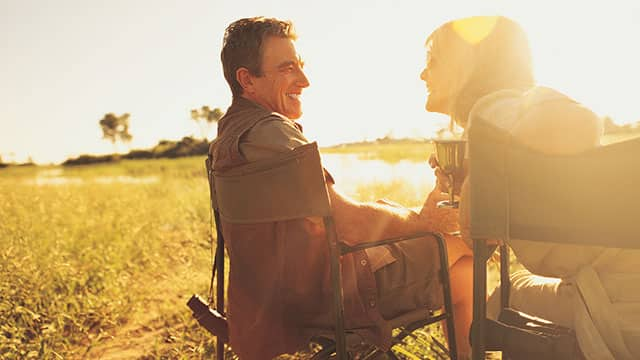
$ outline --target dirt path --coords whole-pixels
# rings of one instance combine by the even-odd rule
[[[116,329],[114,333],[101,339],[84,354],[83,359],[101,359],[105,360],[126,359],[140,359],[146,355],[150,354],[156,344],[162,343],[167,332],[165,328],[165,322],[160,315],[153,311],[143,314],[135,314],[136,320],[132,321],[121,328]]]
[[[171,347],[176,339],[173,334],[178,334],[186,330],[185,319],[190,319],[190,312],[186,305],[188,299],[195,290],[192,284],[202,284],[207,282],[207,276],[206,271],[195,273],[192,266],[182,266],[178,269],[173,269],[172,275],[149,283],[148,290],[149,295],[143,302],[144,306],[138,306],[128,315],[129,321],[121,327],[115,329],[108,335],[96,341],[91,347],[73,353],[82,354],[77,358],[86,359],[118,360],[155,358],[154,353],[164,353],[163,348]]]

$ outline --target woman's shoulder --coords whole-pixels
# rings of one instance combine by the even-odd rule
[[[473,123],[480,121],[486,122],[503,129],[507,131],[511,130],[517,119],[519,109],[523,94],[522,90],[510,89],[505,89],[496,91],[484,96],[477,101],[472,108],[469,114],[467,128],[473,127]]]
[[[477,118],[482,118],[491,122],[496,122],[500,116],[507,116],[511,118],[519,118],[529,109],[549,103],[554,102],[560,103],[567,107],[580,106],[577,102],[568,96],[552,88],[543,86],[536,86],[525,90],[519,89],[503,89],[488,94],[480,98],[473,106],[469,116],[470,119]]]
[[[509,132],[518,140],[538,150],[548,153],[573,153],[580,152],[598,145],[603,127],[601,118],[592,111],[572,98],[561,92],[551,88],[542,86],[536,86],[525,91],[509,89],[494,92],[481,98],[471,110],[469,118],[469,126],[478,121],[488,122]]]
[[[523,94],[520,118],[512,132],[514,136],[530,146],[547,153],[564,154],[577,153],[599,145],[603,129],[602,119],[588,108],[570,97],[554,89],[543,87],[538,87]]]

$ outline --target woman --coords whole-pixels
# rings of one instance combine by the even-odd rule
[[[506,18],[498,17],[475,17],[445,23],[433,32],[426,41],[427,55],[426,67],[421,74],[421,78],[426,84],[428,95],[426,106],[427,111],[440,113],[450,116],[452,129],[454,123],[463,128],[467,127],[469,113],[476,101],[486,95],[502,89],[518,89],[523,91],[533,86],[534,82],[531,67],[531,58],[525,34],[519,26]],[[469,330],[472,319],[472,260],[470,248],[462,240],[466,230],[462,228],[462,237],[447,237],[451,269],[452,293],[455,304],[456,332],[462,358],[470,355],[470,346],[468,339]],[[430,213],[432,218],[443,210],[434,210],[436,200],[429,197],[422,213]],[[436,173],[439,188],[446,190],[449,186],[447,177],[436,166]],[[444,222],[449,228],[440,231],[451,230],[450,221],[458,222],[457,216]],[[456,194],[460,193],[460,184],[456,183],[454,187]],[[432,158],[429,162],[435,167],[438,163]],[[462,182],[464,175],[456,177]],[[464,200],[460,208],[464,210]]]
[[[428,53],[427,66],[421,75],[429,91],[426,110],[446,114],[466,131],[478,118],[511,132],[515,139],[539,151],[552,154],[567,154],[578,153],[598,145],[602,129],[601,121],[593,112],[566,96],[549,88],[535,87],[531,67],[531,57],[526,36],[519,25],[505,17],[474,17],[449,22],[437,29],[427,40]],[[637,285],[640,251],[573,245],[560,245],[513,239],[508,242],[518,259],[528,271],[512,274],[511,307],[574,328],[582,351],[587,359],[631,359],[640,357],[637,325],[640,317],[640,291]],[[468,182],[462,185],[460,223],[464,239],[468,228]],[[489,314],[495,316],[500,297],[494,293],[488,301]],[[446,181],[437,168],[436,173],[441,181]],[[624,297],[620,298],[620,288],[626,288]],[[554,277],[536,276],[531,273]]]

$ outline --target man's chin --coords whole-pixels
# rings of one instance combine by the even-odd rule
[[[302,112],[300,111],[296,112],[291,112],[284,115],[291,120],[295,120],[299,119],[302,115]]]

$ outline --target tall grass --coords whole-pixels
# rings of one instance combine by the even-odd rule
[[[192,291],[202,291],[206,283],[206,274],[182,279],[178,275],[207,269],[208,259],[208,233],[209,215],[206,182],[201,159],[185,159],[173,161],[143,161],[60,170],[47,177],[47,169],[33,168],[8,168],[0,172],[0,280],[0,358],[34,358],[79,357],[110,335],[120,326],[133,320],[132,315],[140,313],[148,306],[158,307],[166,287],[174,288],[188,282]],[[121,183],[122,176],[137,177],[151,174],[157,175],[157,181],[145,183]],[[60,185],[32,183],[38,178],[82,180]],[[103,181],[109,175],[114,182]],[[102,176],[103,182],[93,181]]]
[[[102,356],[120,358],[200,358],[213,356],[214,340],[192,318],[185,304],[191,293],[207,293],[210,265],[210,215],[207,183],[202,157],[171,160],[125,160],[118,163],[67,168],[55,167],[11,167],[0,170],[0,342],[0,359],[42,358],[97,358]],[[353,187],[357,190],[350,195],[360,200],[373,200],[384,197],[409,206],[420,206],[426,195],[423,189],[414,189],[402,183],[377,183]]]

